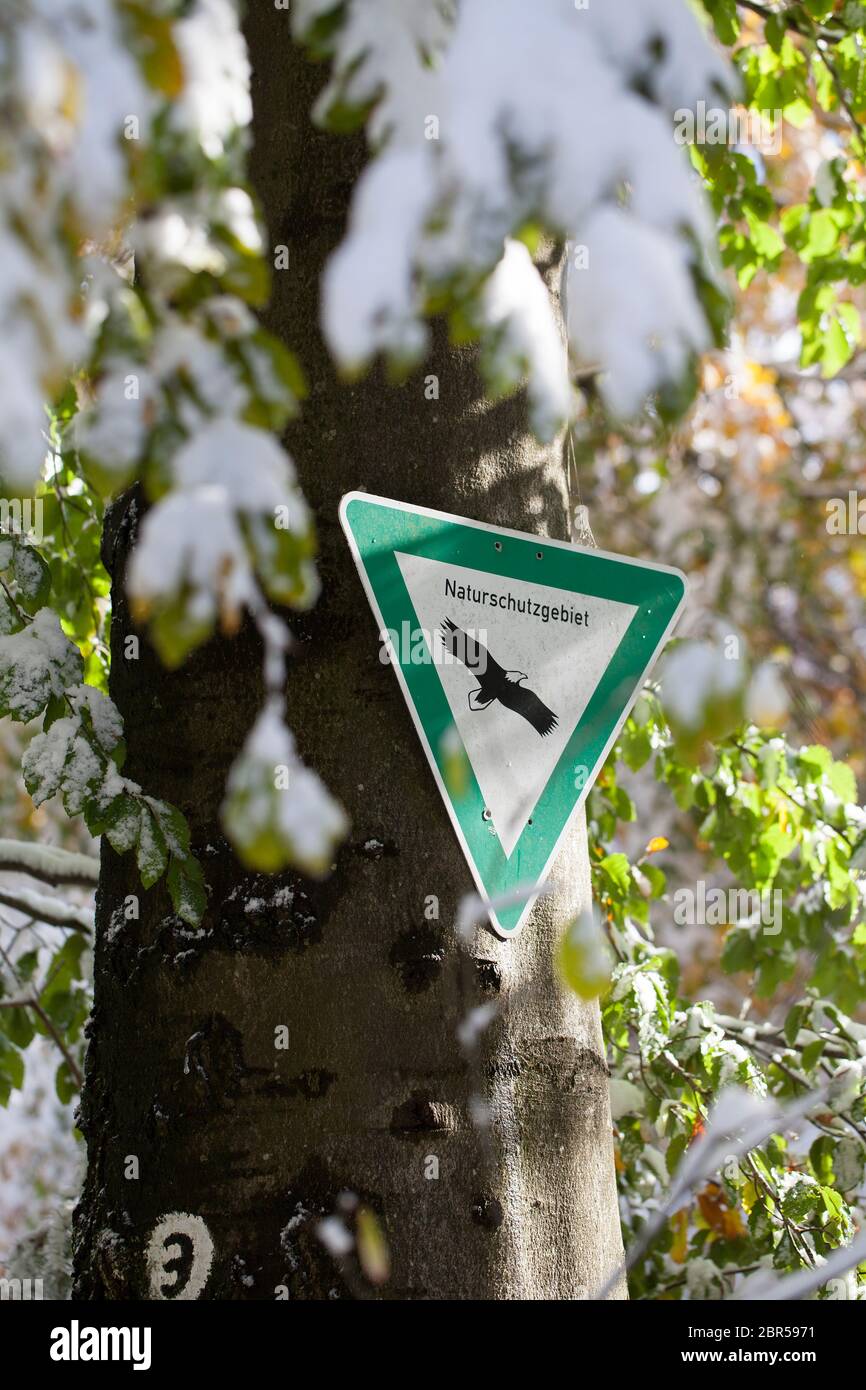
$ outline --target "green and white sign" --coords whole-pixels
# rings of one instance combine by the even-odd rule
[[[578,806],[582,803],[684,603],[686,582],[679,570],[513,531],[356,491],[343,497],[339,516],[433,773],[480,893],[488,899],[529,884],[541,886]],[[532,900],[489,914],[502,937],[514,936],[531,910]]]

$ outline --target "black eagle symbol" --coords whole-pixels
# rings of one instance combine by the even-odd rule
[[[526,673],[514,670],[506,670],[492,658],[487,649],[456,626],[451,620],[446,618],[443,622],[441,633],[444,647],[477,676],[480,685],[468,695],[470,708],[475,711],[484,709],[496,701],[520,715],[530,723],[543,738],[557,726],[558,718],[532,690],[522,683],[528,679]]]

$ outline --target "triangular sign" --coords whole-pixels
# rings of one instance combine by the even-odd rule
[[[577,808],[581,805],[683,606],[687,581],[676,569],[509,530],[356,491],[342,498],[340,519],[424,749],[479,891],[488,900],[544,880]],[[514,936],[531,910],[532,899],[489,913],[494,927],[504,937]]]

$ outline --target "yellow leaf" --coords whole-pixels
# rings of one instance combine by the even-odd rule
[[[606,992],[610,982],[612,967],[611,952],[596,913],[585,911],[577,916],[568,926],[560,941],[557,954],[557,963],[562,980],[582,999],[591,1000]]]
[[[466,796],[470,786],[471,768],[461,739],[455,724],[451,723],[442,736],[439,743],[439,759],[444,781],[452,799],[459,800]]]
[[[697,1197],[700,1212],[707,1224],[717,1236],[731,1241],[745,1234],[745,1228],[737,1208],[729,1208],[725,1191],[716,1183],[710,1183]]]
[[[359,1261],[366,1277],[371,1283],[378,1286],[386,1283],[390,1275],[390,1252],[378,1218],[369,1208],[362,1206],[357,1211],[357,1232],[356,1236]]]
[[[646,847],[645,854],[652,854],[663,850],[669,847],[669,840],[663,836],[656,836],[649,841]]]
[[[124,0],[123,8],[130,22],[134,37],[133,45],[142,67],[146,79],[152,88],[169,98],[177,98],[184,89],[184,72],[181,58],[175,43],[170,19],[161,15],[153,14],[142,0]]]

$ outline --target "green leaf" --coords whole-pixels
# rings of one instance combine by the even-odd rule
[[[18,957],[15,963],[15,971],[19,980],[24,983],[29,983],[34,974],[39,962],[39,950],[31,950]]]
[[[35,1030],[31,1016],[31,1012],[25,1005],[14,1008],[6,1008],[0,1011],[0,1029],[13,1044],[22,1051],[27,1048],[35,1035]]]
[[[822,1135],[811,1146],[809,1153],[810,1164],[818,1181],[823,1184],[829,1184],[833,1179],[833,1159],[837,1141],[827,1135]]]
[[[843,803],[853,804],[857,802],[857,783],[852,769],[848,764],[838,761],[834,761],[827,773],[827,780],[831,788]]]
[[[802,1063],[803,1069],[807,1072],[811,1071],[815,1066],[825,1050],[826,1044],[824,1040],[819,1038],[809,1043],[803,1048],[802,1057]]]
[[[750,969],[755,965],[756,957],[756,944],[749,929],[745,927],[734,927],[727,932],[724,941],[721,959],[721,963],[723,970],[729,973]]]
[[[784,242],[781,236],[762,218],[748,207],[745,211],[746,221],[750,232],[752,244],[759,257],[766,261],[771,261],[779,257],[784,249]]]
[[[190,840],[190,831],[186,819],[180,810],[169,803],[145,796],[144,801],[155,817],[171,855],[183,859],[188,855]]]
[[[23,1084],[24,1076],[24,1060],[22,1054],[8,1039],[5,1034],[0,1033],[0,1074],[10,1088],[20,1090]],[[6,1093],[8,1099],[8,1089]]]
[[[789,855],[795,844],[794,836],[784,830],[776,822],[760,835],[750,857],[754,872],[757,887],[762,888],[772,883],[783,860]]]
[[[70,1070],[65,1058],[57,1069],[55,1076],[55,1087],[57,1096],[63,1104],[67,1104],[74,1100],[78,1093],[78,1085]]]
[[[805,261],[826,257],[835,249],[839,238],[839,229],[835,215],[831,209],[819,209],[810,216],[806,243],[802,256]]]
[[[172,858],[167,877],[167,885],[173,906],[177,915],[191,926],[197,926],[201,921],[207,905],[207,897],[202,868],[198,861],[191,855],[184,859]]]
[[[723,45],[733,46],[739,36],[740,28],[738,12],[735,0],[704,0],[705,6],[712,20],[716,34]]]
[[[771,14],[765,19],[764,32],[767,43],[775,53],[780,54],[787,31],[785,17],[778,14]]]
[[[33,614],[47,603],[51,590],[51,574],[47,562],[36,548],[19,540],[15,547],[13,567],[13,575],[17,585],[17,601],[27,612]]]
[[[610,887],[621,897],[628,896],[632,890],[631,866],[626,855],[622,853],[616,853],[605,856],[598,865],[599,872],[605,876]]]
[[[194,649],[209,639],[214,629],[214,620],[212,615],[200,616],[190,611],[189,601],[192,597],[191,591],[175,596],[154,612],[150,620],[150,635],[163,664],[172,669],[181,665]]]
[[[675,1171],[684,1152],[688,1143],[688,1135],[681,1133],[675,1136],[668,1145],[665,1157],[668,1173],[672,1175]]]
[[[69,708],[63,695],[55,696],[52,695],[46,706],[45,713],[43,720],[43,731],[47,731],[58,719],[65,717],[69,714]]]
[[[5,592],[0,591],[0,637],[19,631],[23,625],[22,619],[15,605]]]
[[[43,711],[51,698],[61,696],[63,692],[81,680],[83,664],[80,652],[63,634],[57,617],[50,609],[42,608],[33,621],[16,633],[0,638],[0,715],[8,714],[17,721],[27,722]]]
[[[800,750],[798,761],[799,766],[809,779],[815,780],[831,768],[833,760],[830,750],[822,745],[811,745]]]
[[[85,1017],[87,1010],[85,993],[77,989],[83,973],[83,957],[88,943],[82,934],[72,933],[54,955],[47,972],[48,983],[39,995],[40,1004],[52,1018],[56,1009],[58,1017],[67,1017],[68,1000],[73,997],[77,998],[79,1010],[83,1003]],[[57,1006],[54,1001],[59,995],[61,1002]]]
[[[143,885],[147,889],[153,886],[163,874],[168,864],[168,849],[165,838],[155,817],[147,806],[143,804],[140,816],[140,829],[136,855],[138,867]]]
[[[138,843],[141,826],[141,806],[137,799],[123,792],[113,800],[104,818],[101,833],[105,834],[111,847],[119,854],[126,853]],[[93,826],[91,832],[96,833]]]
[[[837,374],[852,358],[856,342],[849,339],[841,316],[837,314],[832,317],[824,334],[822,357],[822,375],[826,378],[830,378]]]
[[[810,1013],[810,1006],[801,1003],[792,1007],[787,1014],[784,1026],[784,1034],[789,1046],[793,1047],[799,1033]]]
[[[628,727],[623,731],[622,738],[623,760],[632,771],[636,771],[643,767],[652,755],[652,744],[651,731],[647,725]]]

